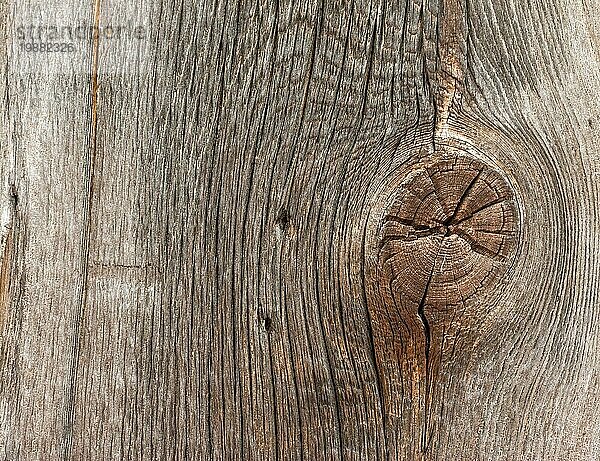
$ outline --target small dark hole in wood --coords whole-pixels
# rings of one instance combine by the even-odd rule
[[[270,333],[273,329],[273,325],[272,320],[268,315],[264,315],[262,319],[262,322],[264,330],[268,333]]]
[[[11,184],[9,189],[10,197],[12,201],[13,206],[15,209],[18,203],[18,198],[17,189],[15,184]]]
[[[285,207],[281,207],[278,212],[277,216],[276,221],[277,226],[283,231],[286,231],[289,227],[291,219],[291,217],[288,211]]]

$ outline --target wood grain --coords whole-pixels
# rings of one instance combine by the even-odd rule
[[[591,460],[600,458],[600,343],[599,339],[600,247],[598,130],[600,77],[597,0],[538,2],[475,0],[207,2],[160,0],[129,3],[112,0],[0,0],[0,207],[3,225],[0,282],[0,460],[210,459],[219,460]],[[17,54],[14,45],[16,24],[50,22],[103,26],[128,22],[146,25],[145,52],[132,52],[131,43],[100,36],[77,41],[77,54]],[[434,202],[411,203],[406,196],[426,188],[427,177],[443,186]],[[446,268],[436,267],[444,240],[452,243]],[[441,180],[438,171],[455,171]]]

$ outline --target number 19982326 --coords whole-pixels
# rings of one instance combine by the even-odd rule
[[[75,43],[69,42],[23,42],[19,43],[19,47],[20,51],[27,52],[38,52],[45,53],[43,52],[56,53],[71,53],[76,51]]]

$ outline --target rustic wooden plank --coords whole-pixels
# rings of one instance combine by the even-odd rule
[[[133,4],[111,0],[0,3],[7,46],[0,51],[2,117],[0,122],[2,258],[0,270],[0,459],[384,459],[579,460],[599,457],[598,302],[598,178],[600,170],[595,139],[600,109],[593,95],[599,87],[595,0],[521,4],[513,1],[443,0],[308,2],[144,1]],[[145,25],[143,40],[86,37],[75,55],[14,54],[14,25],[50,22]]]
[[[93,139],[95,153],[87,282],[88,297],[81,321],[80,365],[77,370],[72,445],[70,456],[75,459],[125,459],[133,457],[153,458],[166,456],[167,445],[162,435],[153,436],[153,429],[165,419],[157,416],[162,401],[169,403],[167,398],[156,401],[155,390],[160,386],[160,373],[155,375],[156,350],[152,345],[155,341],[154,313],[160,305],[161,268],[156,257],[156,238],[149,222],[157,196],[153,189],[160,190],[153,178],[151,156],[153,111],[147,109],[152,76],[146,66],[152,64],[148,47],[150,36],[150,8],[147,1],[131,4],[104,1],[95,3],[94,17],[100,31],[130,25],[134,28],[115,32],[114,38],[101,34],[94,50],[96,63],[92,72],[94,102]],[[131,36],[135,28],[140,28],[139,36]]]
[[[59,72],[59,66],[48,55],[38,54],[36,63],[33,56],[17,55],[18,49],[12,48],[14,24],[36,24],[45,11],[60,11],[74,22],[88,19],[92,9],[83,2],[31,2],[25,7],[4,1],[2,9],[8,13],[3,50],[3,71],[4,125],[2,142],[6,168],[10,168],[4,178],[3,191],[12,190],[11,194],[3,194],[3,199],[12,201],[12,242],[9,255],[11,271],[10,302],[5,305],[7,313],[2,332],[1,440],[0,452],[3,459],[60,459],[68,452],[72,427],[71,405],[74,398],[75,371],[78,359],[79,323],[85,292],[82,275],[86,270],[87,215],[91,146],[89,142],[91,111],[88,74],[77,71],[90,62],[91,55],[84,50],[75,63]]]

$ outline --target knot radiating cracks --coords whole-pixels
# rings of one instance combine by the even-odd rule
[[[380,222],[379,237],[379,260],[390,284],[392,295],[405,305],[417,305],[421,311],[425,309],[440,313],[464,306],[470,298],[488,288],[506,269],[516,247],[517,235],[517,213],[512,190],[503,175],[481,161],[464,154],[453,153],[442,158],[415,165],[400,183]]]

